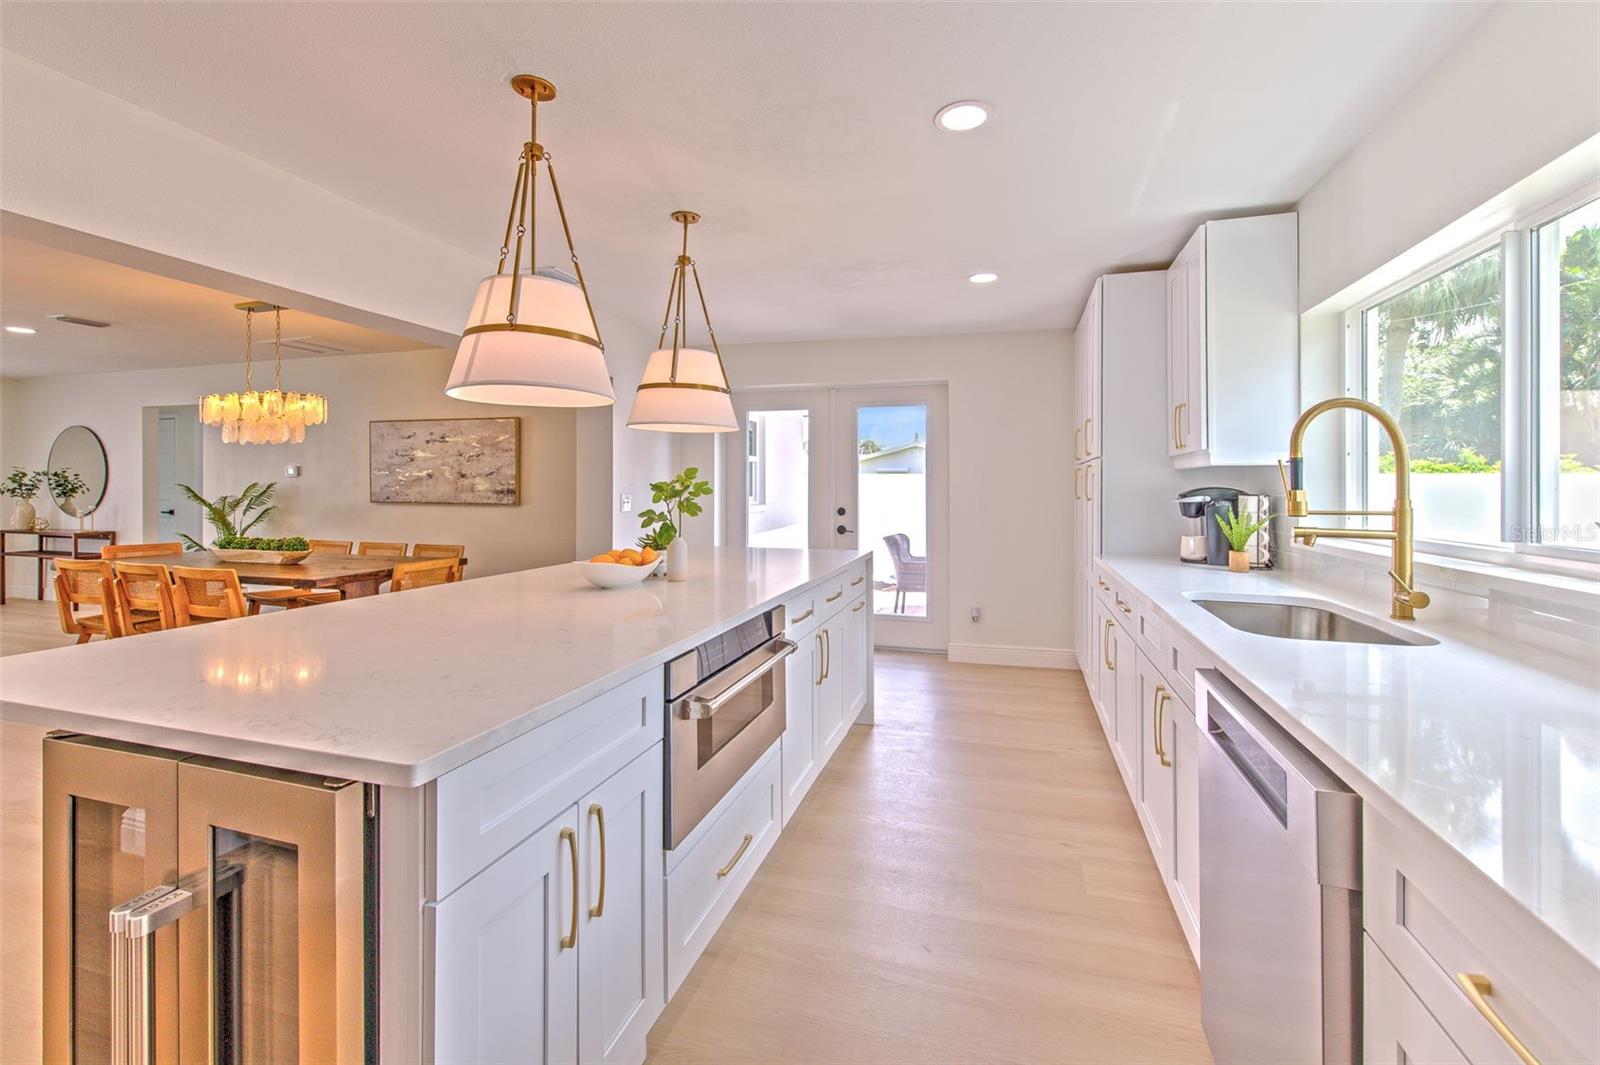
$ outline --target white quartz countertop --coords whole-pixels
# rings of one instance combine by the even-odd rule
[[[1268,714],[1389,820],[1423,827],[1465,858],[1486,880],[1530,910],[1591,961],[1600,962],[1600,659],[1555,654],[1524,643],[1491,640],[1482,628],[1436,621],[1390,622],[1385,592],[1359,600],[1272,570],[1241,574],[1164,559],[1119,556],[1102,559],[1103,566],[1135,588]],[[1189,596],[1208,592],[1322,598],[1396,628],[1438,639],[1435,646],[1381,646],[1284,639],[1238,631],[1197,605]]]
[[[690,580],[677,584],[653,578],[634,589],[601,590],[590,586],[571,563],[325,606],[13,656],[0,664],[0,718],[191,752],[387,785],[416,786],[439,776],[783,601],[791,592],[841,571],[865,553],[839,550],[715,549],[692,554]]]

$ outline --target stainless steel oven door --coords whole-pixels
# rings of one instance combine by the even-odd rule
[[[784,661],[796,648],[796,644],[779,635],[670,705],[666,849],[675,848],[760,757],[780,738],[786,726]]]

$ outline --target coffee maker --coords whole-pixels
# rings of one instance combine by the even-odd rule
[[[1213,486],[1188,490],[1176,497],[1180,513],[1185,520],[1180,542],[1180,562],[1226,566],[1230,547],[1217,522],[1217,514],[1231,512],[1259,519],[1271,513],[1271,496],[1250,494],[1235,488]],[[1272,568],[1270,528],[1264,528],[1252,536],[1245,549],[1252,568]]]

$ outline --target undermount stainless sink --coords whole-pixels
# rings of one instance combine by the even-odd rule
[[[1191,600],[1233,628],[1255,634],[1285,639],[1398,646],[1421,646],[1438,644],[1436,639],[1418,634],[1396,632],[1312,601],[1285,599],[1258,599],[1235,595],[1223,596],[1192,595]]]

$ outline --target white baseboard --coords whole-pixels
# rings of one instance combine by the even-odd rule
[[[1075,653],[1065,649],[951,643],[948,648],[948,657],[951,662],[1057,669],[1077,669]]]

